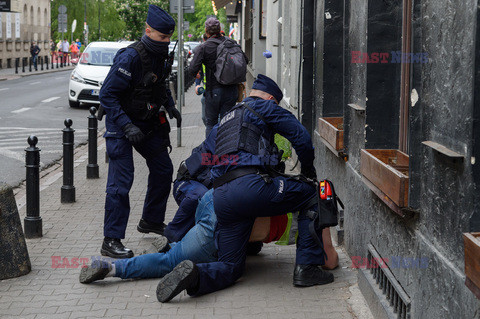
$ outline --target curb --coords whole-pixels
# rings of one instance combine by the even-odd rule
[[[67,66],[69,67],[65,67],[57,69],[53,69],[41,71],[37,71],[26,73],[21,73],[15,74],[15,73],[7,75],[0,75],[0,81],[6,81],[16,79],[33,75],[39,75],[63,71],[72,70],[76,67],[74,66]]]

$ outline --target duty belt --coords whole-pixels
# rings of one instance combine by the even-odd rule
[[[242,167],[230,171],[215,179],[213,183],[213,187],[214,189],[219,187],[237,178],[252,174],[259,174],[260,172],[259,168],[255,167]]]

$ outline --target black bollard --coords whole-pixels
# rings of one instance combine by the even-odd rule
[[[75,130],[71,128],[73,123],[71,119],[65,119],[64,123],[66,127],[62,130],[63,132],[63,185],[61,188],[61,203],[70,203],[75,202],[75,188],[73,184],[74,178],[74,159],[73,155],[74,143],[74,134]]]
[[[41,71],[45,70],[44,69],[44,67],[43,63],[44,65],[43,58],[44,57],[39,57],[41,60],[40,64],[41,62]]]
[[[37,136],[31,135],[27,141],[30,146],[25,149],[26,153],[26,215],[24,222],[25,238],[33,238],[42,237],[42,219],[40,216],[40,190],[39,181],[40,149],[36,145],[38,141]]]
[[[95,115],[97,111],[96,107],[90,107],[90,116],[88,116],[88,156],[87,175],[87,179],[99,178],[99,167],[97,163],[97,144],[98,124],[98,120]]]
[[[19,62],[19,58],[15,58],[15,74],[18,74]]]
[[[59,67],[58,60],[59,56],[58,58],[58,54],[57,52],[56,59],[56,67],[58,70]],[[52,59],[52,64],[53,62],[53,57]]]
[[[32,72],[32,58],[31,57],[28,59],[29,63],[29,72]]]
[[[49,70],[49,61],[48,57],[50,56],[46,55],[45,54],[46,69],[47,70]]]
[[[24,74],[25,70],[26,58],[22,58],[22,71]]]

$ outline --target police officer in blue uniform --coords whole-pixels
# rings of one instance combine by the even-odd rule
[[[100,102],[106,114],[106,148],[110,160],[106,193],[104,229],[104,239],[100,254],[116,258],[132,258],[134,253],[120,242],[125,238],[125,231],[130,211],[129,194],[134,179],[133,148],[144,157],[149,170],[148,187],[144,204],[142,218],[137,227],[138,231],[145,233],[152,232],[163,235],[166,205],[171,186],[173,170],[172,163],[168,153],[170,127],[165,114],[177,119],[177,126],[181,126],[181,118],[166,84],[166,79],[170,72],[168,57],[168,46],[176,25],[173,19],[165,10],[150,4],[147,17],[145,32],[142,38],[125,49],[119,51],[100,91]]]
[[[333,282],[334,276],[321,268],[325,261],[321,236],[308,230],[318,209],[318,201],[315,187],[299,178],[291,178],[271,173],[269,167],[274,166],[278,163],[279,158],[274,145],[274,133],[279,133],[289,140],[295,149],[301,163],[302,173],[307,178],[316,179],[316,173],[313,165],[314,151],[311,138],[306,130],[292,114],[278,105],[283,96],[281,90],[273,80],[260,74],[254,83],[250,96],[223,117],[218,125],[215,152],[221,158],[232,161],[212,167],[212,176],[214,180],[214,206],[218,221],[216,232],[219,258],[218,262],[198,264],[185,260],[160,281],[157,288],[157,299],[161,302],[167,302],[186,288],[189,295],[201,295],[225,288],[233,284],[243,273],[246,255],[247,244],[255,218],[279,215],[292,211],[299,211],[296,262],[293,279],[293,284],[297,286],[308,286],[325,284]]]

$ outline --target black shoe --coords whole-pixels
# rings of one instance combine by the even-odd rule
[[[251,242],[247,243],[247,248],[246,252],[247,256],[252,256],[257,255],[261,251],[263,246],[263,242]]]
[[[191,260],[185,260],[180,263],[169,273],[162,278],[158,284],[156,292],[158,301],[164,303],[169,301],[177,295],[182,291],[186,289],[195,289],[198,284],[199,278],[198,268],[196,266]]]
[[[91,263],[91,265],[85,268],[82,268],[80,273],[79,278],[80,283],[88,284],[94,281],[100,280],[104,279],[111,270],[112,266],[110,262],[100,260],[96,260]]]
[[[133,252],[122,244],[120,239],[105,237],[105,238],[102,245],[101,251],[101,255],[106,256],[108,256],[114,258],[130,258],[134,256]]]
[[[167,226],[163,223],[155,223],[149,222],[143,219],[141,219],[137,227],[137,230],[142,233],[148,233],[152,232],[163,236],[164,234],[164,228]]]
[[[324,270],[318,265],[296,265],[295,267],[293,279],[293,285],[298,286],[307,287],[315,285],[321,285],[330,283],[334,281],[334,277],[333,274],[328,272]]]
[[[149,248],[144,250],[140,255],[155,253],[162,253],[167,252],[170,248],[169,242],[167,238],[163,236],[160,237],[154,240]]]

